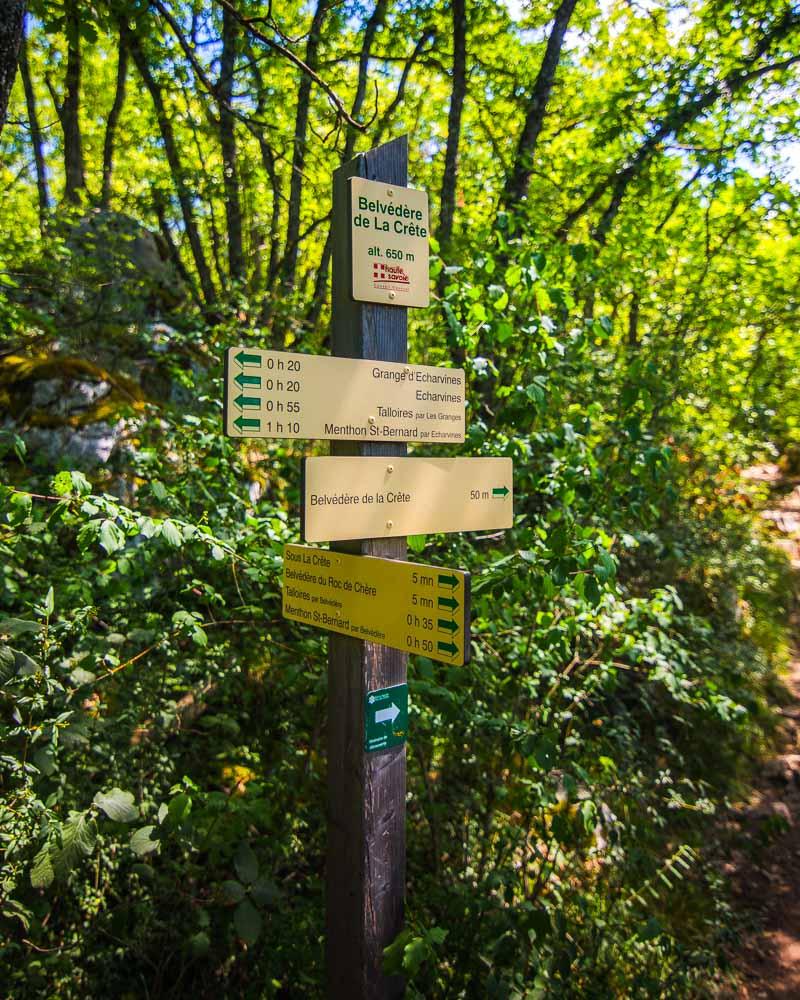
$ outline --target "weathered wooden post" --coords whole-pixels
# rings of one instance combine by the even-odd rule
[[[328,677],[327,993],[331,1000],[394,1000],[404,994],[403,977],[383,975],[383,952],[402,930],[405,877],[406,738],[408,734],[407,657],[409,651],[456,666],[469,662],[470,580],[463,570],[405,562],[407,534],[510,527],[513,521],[512,466],[510,458],[407,458],[405,440],[430,445],[465,441],[465,371],[407,363],[407,307],[425,307],[429,301],[428,205],[426,192],[406,188],[408,141],[403,137],[352,160],[334,174],[333,192],[332,357],[233,347],[225,355],[224,426],[228,436],[331,439],[332,455],[304,460],[300,534],[306,542],[332,542],[331,551],[298,545],[284,546],[283,612],[285,618],[330,631]]]
[[[405,991],[401,977],[386,977],[382,971],[382,951],[402,929],[404,912],[406,757],[405,743],[375,754],[364,749],[364,709],[366,692],[407,682],[407,653],[334,633],[329,638],[328,680],[328,821],[326,954],[328,997],[332,1000],[368,1000],[401,997]],[[407,362],[407,308],[352,300],[351,251],[350,177],[361,177],[400,186],[407,185],[408,142],[405,136],[357,157],[336,171],[333,180],[332,352],[334,356],[396,362]],[[334,543],[331,550],[403,560],[407,553],[405,536]],[[404,457],[405,443],[360,442],[332,442],[331,455]],[[330,385],[332,395],[340,391],[336,385]]]

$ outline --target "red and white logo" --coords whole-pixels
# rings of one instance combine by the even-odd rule
[[[407,291],[410,286],[410,280],[408,274],[402,266],[398,265],[390,265],[373,262],[373,288]]]

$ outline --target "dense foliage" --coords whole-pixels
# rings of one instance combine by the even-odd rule
[[[411,360],[468,369],[468,443],[436,454],[509,455],[515,462],[516,526],[506,533],[411,538],[412,559],[467,568],[473,575],[473,661],[466,669],[410,658],[408,925],[385,957],[418,997],[687,997],[717,980],[733,928],[723,882],[706,848],[716,815],[770,731],[767,697],[784,655],[788,568],[752,523],[756,492],[740,480],[741,465],[766,456],[800,456],[800,381],[797,145],[800,8],[781,2],[604,3],[564,0],[557,9],[495,2],[262,3],[33,0],[0,149],[0,457],[5,485],[0,493],[0,838],[0,969],[13,997],[321,996],[323,979],[325,635],[280,618],[282,545],[298,538],[299,457],[325,445],[226,440],[221,433],[221,356],[231,344],[327,351],[330,177],[337,164],[375,143],[409,132],[412,184],[429,189],[435,226],[432,306],[411,316]]]

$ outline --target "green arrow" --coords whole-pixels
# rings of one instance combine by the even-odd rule
[[[248,408],[260,408],[260,399],[256,397],[245,396],[240,394],[239,396],[234,399],[234,404],[241,409]]]
[[[507,487],[503,486],[502,488],[493,488],[492,493],[493,497],[504,497],[508,495],[510,491]]]
[[[443,643],[445,642],[438,641],[437,643],[438,651],[443,652],[447,652],[450,656],[454,656],[458,651],[458,647],[451,642]]]
[[[248,365],[254,365],[261,366],[261,359],[259,355],[253,354],[249,354],[241,350],[234,357],[241,367]]]
[[[455,621],[444,619],[438,619],[438,629],[448,631],[452,633],[458,631],[458,626]]]
[[[233,422],[240,432],[246,429],[251,430],[260,430],[261,421],[258,419],[245,418],[239,415]]]
[[[242,374],[238,374],[233,380],[242,388],[247,385],[259,388],[261,387],[261,376],[255,376]]]
[[[438,606],[448,608],[453,612],[459,607],[459,603],[455,598],[438,596]]]
[[[454,589],[458,582],[458,578],[452,575],[438,574],[438,582],[439,586],[448,585]]]

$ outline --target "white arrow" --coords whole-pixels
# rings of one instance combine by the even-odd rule
[[[375,718],[375,722],[380,723],[388,721],[394,723],[395,720],[400,713],[399,709],[393,702],[390,708],[383,709],[376,712]]]

